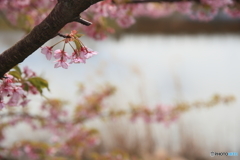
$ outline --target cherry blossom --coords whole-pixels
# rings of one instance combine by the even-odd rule
[[[19,104],[23,107],[27,106],[27,104],[32,100],[25,98],[24,98],[22,102]]]
[[[112,0],[106,0],[93,5],[80,15],[82,17],[94,23],[90,26],[86,27],[76,23],[68,25],[65,27],[71,30],[75,29],[83,31],[87,35],[100,40],[106,38],[108,34],[114,33],[113,21],[121,28],[129,27],[135,23],[135,19],[141,16],[145,16],[153,18],[157,18],[169,15],[176,12],[189,16],[190,18],[208,21],[214,18],[219,12],[223,12],[230,16],[239,17],[239,6],[234,3],[238,2],[231,0],[201,0],[198,2],[191,1],[189,2],[161,3],[151,3],[135,4],[127,3],[135,0],[128,1],[122,0],[114,0],[114,4]],[[41,22],[48,14],[51,10],[53,6],[57,3],[57,0],[50,1],[45,0],[41,0],[37,1],[33,0],[11,1],[4,0],[0,1],[0,6],[1,10],[6,16],[9,20],[9,22],[17,26],[20,22],[18,20],[20,16],[26,16],[26,19],[31,19],[31,21],[25,21],[26,25],[21,27],[28,29]],[[22,14],[18,14],[19,10]],[[49,55],[48,60],[50,57],[50,53]]]
[[[115,0],[114,2],[111,0],[107,0],[99,2],[93,5],[80,15],[83,17],[93,22],[93,26],[87,27],[77,24],[71,25],[67,25],[66,28],[71,29],[80,29],[90,36],[97,39],[101,39],[106,38],[107,34],[113,33],[114,28],[111,24],[107,19],[111,19],[111,21],[115,21],[118,26],[122,28],[128,27],[132,25],[137,17],[144,16],[156,18],[166,16],[175,12],[178,12],[189,16],[190,18],[204,20],[210,20],[214,18],[216,14],[222,11],[228,15],[236,17],[239,17],[239,12],[240,8],[234,3],[238,3],[233,0],[200,0],[199,2],[191,1],[187,2],[185,1],[181,2],[169,3],[150,3],[130,4],[135,0]],[[40,23],[48,14],[57,2],[57,0],[19,0],[15,1],[1,0],[0,5],[1,12],[5,15],[9,22],[17,26],[20,25],[24,30],[24,28],[28,30],[34,26]],[[211,12],[206,13],[206,11],[201,10],[199,14],[197,10],[198,7],[206,9],[210,8]],[[28,20],[23,23],[19,20],[21,16]],[[45,54],[48,55],[48,59],[50,59],[50,54]]]
[[[54,51],[54,56],[57,60],[59,58],[65,60],[63,61],[68,61],[66,60],[70,58],[69,57],[67,53],[63,50],[58,49]]]
[[[3,101],[1,96],[0,99],[0,110],[4,108],[5,107],[5,103]]]
[[[47,60],[51,60],[53,54],[52,47],[44,46],[46,47],[42,47],[41,52],[43,54],[46,56]]]
[[[206,4],[212,7],[213,8],[219,9],[218,8],[233,4],[233,0],[202,0],[200,1],[204,4]]]
[[[50,60],[52,56],[58,60],[54,61],[57,63],[53,66],[56,68],[63,67],[61,68],[67,69],[69,65],[69,64],[78,63],[86,63],[86,59],[88,59],[97,54],[97,52],[85,46],[79,39],[82,35],[77,32],[76,30],[72,30],[70,34],[62,35],[60,34],[58,35],[64,38],[64,40],[62,40],[53,45],[54,46],[48,47],[49,46],[42,47],[42,53],[45,54],[47,59]],[[52,48],[62,42],[64,43],[63,48],[64,49],[56,49],[53,55]],[[69,56],[67,52],[64,51],[66,45],[70,45],[73,51],[73,53]],[[74,43],[74,45],[72,44],[70,43]]]
[[[38,140],[33,140],[35,141],[27,140],[20,141],[7,148],[2,149],[0,153],[8,153],[2,155],[10,155],[14,158],[35,159],[40,159],[51,156],[53,158],[58,158],[59,154],[62,158],[79,159],[83,159],[85,155],[92,154],[93,147],[98,147],[101,141],[101,137],[98,132],[99,131],[87,125],[89,120],[94,119],[104,118],[104,121],[118,120],[117,117],[117,113],[122,118],[124,116],[136,119],[141,119],[147,123],[152,123],[156,122],[165,124],[167,126],[176,120],[181,115],[179,114],[186,111],[181,104],[176,104],[176,106],[159,104],[154,107],[146,106],[136,105],[129,111],[119,111],[118,113],[108,108],[105,102],[109,96],[113,93],[114,89],[112,87],[108,87],[103,90],[97,92],[89,91],[83,91],[83,95],[79,98],[80,102],[74,107],[74,112],[72,116],[69,110],[67,112],[65,104],[63,101],[55,99],[47,99],[41,104],[41,108],[38,115],[33,115],[27,109],[26,111],[14,112],[8,113],[5,121],[4,117],[0,124],[1,125],[0,132],[0,140],[6,139],[2,134],[5,128],[12,127],[23,122],[36,131],[45,131],[51,134],[44,141]],[[216,105],[220,102],[226,103],[230,97],[220,97],[219,95]],[[191,108],[188,103],[183,103],[187,108]],[[212,101],[212,99],[208,102],[202,102],[203,105],[207,104]],[[198,101],[197,106],[200,107],[201,105]],[[111,159],[111,154],[109,154],[109,158]],[[101,157],[105,160],[106,157]],[[193,106],[194,102],[191,106]],[[103,154],[101,154],[97,158]]]
[[[72,118],[70,113],[64,110],[64,103],[59,100],[46,99],[40,108],[43,114],[33,115],[27,110],[18,113],[13,111],[6,114],[9,117],[0,122],[0,141],[5,138],[3,134],[5,128],[13,126],[21,122],[25,123],[35,130],[39,129],[44,130],[50,133],[49,141],[39,142],[25,141],[14,144],[10,147],[1,149],[1,153],[5,153],[16,159],[56,159],[60,158],[77,159],[84,159],[87,152],[91,153],[90,149],[98,145],[101,139],[96,130],[86,127],[85,122],[95,118],[104,118],[115,119],[119,116],[128,116],[131,120],[141,119],[147,123],[157,122],[167,124],[173,122],[179,117],[179,113],[183,112],[183,106],[179,105],[174,106],[158,104],[153,108],[146,106],[138,106],[128,111],[121,111],[117,112],[105,110],[106,106],[104,100],[114,92],[112,88],[100,93],[89,92],[93,94],[81,96],[79,103],[76,106]],[[235,0],[199,0],[196,2],[158,3],[130,4],[135,0],[105,0],[91,6],[82,13],[81,17],[86,19],[94,23],[90,26],[83,26],[82,24],[74,23],[66,25],[65,29],[72,30],[69,34],[63,35],[59,33],[57,34],[64,39],[52,46],[45,46],[41,48],[41,53],[44,54],[47,60],[55,59],[55,68],[61,67],[67,69],[70,64],[80,63],[84,63],[92,57],[98,53],[85,46],[80,39],[83,34],[78,34],[77,29],[85,34],[98,40],[101,40],[114,33],[116,28],[127,28],[134,24],[138,17],[144,17],[157,18],[167,16],[176,12],[188,16],[193,19],[208,21],[213,19],[219,12],[223,12],[232,17],[240,17],[240,9]],[[30,100],[26,97],[31,94],[35,95],[42,94],[42,88],[48,88],[48,83],[43,79],[37,76],[37,74],[27,67],[24,67],[22,72],[20,68],[15,68],[1,78],[0,83],[0,110],[10,106],[26,106]],[[27,32],[40,23],[49,14],[52,9],[60,0],[0,0],[0,6],[1,14],[13,25],[18,26]],[[106,156],[99,156],[95,159],[131,159],[120,155],[112,156],[106,154]],[[72,48],[71,55],[67,54],[66,45]],[[55,48],[58,43],[63,43],[62,48]],[[215,102],[220,99],[222,98],[215,98]],[[225,98],[224,102],[229,101]]]
[[[68,65],[67,61],[69,58],[68,54],[64,51],[59,49],[57,49],[54,53],[54,57],[59,60],[55,61],[57,62],[54,67],[56,68],[61,67],[67,69],[69,64]]]
[[[1,109],[7,106],[17,106],[21,105],[22,106],[26,106],[30,100],[26,97],[30,94],[34,94],[33,95],[39,94],[41,90],[41,86],[33,86],[36,85],[40,85],[37,83],[42,83],[46,87],[47,87],[47,83],[44,79],[37,77],[36,73],[27,67],[24,67],[22,72],[21,69],[17,67],[16,69],[16,66],[13,70],[6,74],[4,76],[0,81],[0,109]],[[9,75],[12,74],[14,75]]]
[[[30,67],[26,66],[23,68],[23,71],[26,77],[30,78],[31,77],[35,77],[36,75],[37,74],[30,69],[28,68]]]
[[[11,97],[7,104],[10,106],[14,106],[18,105],[18,103],[20,99],[20,98],[24,96],[24,92],[22,88],[20,87],[14,87],[12,93]]]
[[[70,65],[72,63],[85,63],[86,61],[86,57],[85,56],[81,54],[81,51],[75,50],[74,51],[72,54],[71,59]]]
[[[80,54],[81,58],[85,58],[88,59],[92,57],[92,56],[97,54],[97,52],[92,50],[93,49],[88,48],[85,46],[81,47],[81,49]]]
[[[54,66],[54,68],[58,68],[61,67],[65,69],[67,69],[69,65],[64,59],[60,59],[55,62],[57,62]]]

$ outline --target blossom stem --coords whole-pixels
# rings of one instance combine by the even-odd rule
[[[73,50],[74,51],[75,50],[71,43],[69,43],[69,44]]]
[[[65,40],[62,40],[58,42],[52,46],[50,47],[52,48],[58,44],[64,41]]]
[[[65,41],[63,48],[63,51],[65,51],[65,47],[66,43]]]

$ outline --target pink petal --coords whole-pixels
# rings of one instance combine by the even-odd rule
[[[63,51],[59,49],[58,49],[54,51],[54,58],[58,59],[59,58],[63,55],[62,54]]]
[[[59,61],[58,64],[57,62],[54,66],[54,68],[58,68],[62,66],[61,65]]]
[[[68,68],[68,63],[64,62],[63,63],[62,61],[61,66],[66,69]]]

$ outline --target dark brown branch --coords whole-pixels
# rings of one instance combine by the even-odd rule
[[[0,77],[3,77],[5,73],[9,71],[12,68],[19,63],[20,63],[40,47],[46,42],[57,35],[58,32],[68,23],[75,21],[75,17],[79,16],[81,12],[82,12],[92,5],[102,0],[60,0],[56,5],[52,11],[40,24],[33,28],[33,30],[21,40],[18,42],[13,46],[7,50],[3,52],[0,56]]]

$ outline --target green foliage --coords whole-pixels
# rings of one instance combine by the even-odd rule
[[[10,71],[9,74],[16,78],[20,80],[22,75],[21,69],[17,66],[16,66],[13,68],[14,69]]]
[[[78,51],[79,50],[80,51],[82,46],[79,40],[77,39],[75,39],[73,40]]]
[[[50,91],[48,84],[48,82],[44,79],[40,77],[31,77],[33,78],[29,78],[28,80],[33,86],[37,88],[38,91],[42,94],[43,89],[46,88]]]
[[[25,91],[29,91],[31,86],[31,85],[35,87],[36,87],[37,90],[42,94],[44,88],[48,89],[48,91],[50,91],[48,83],[48,81],[40,77],[33,75],[35,74],[28,76],[25,72],[21,71],[21,69],[17,66],[16,66],[9,72],[7,73],[11,75],[15,78],[14,81],[17,82],[21,83],[22,87]]]

